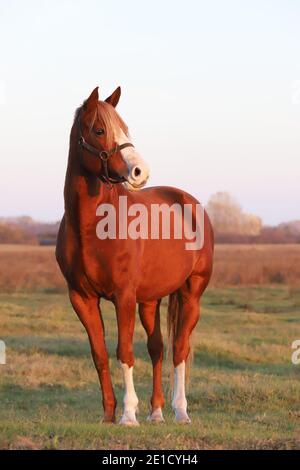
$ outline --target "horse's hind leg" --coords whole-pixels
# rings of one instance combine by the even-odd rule
[[[102,391],[102,399],[104,410],[104,422],[115,422],[115,417],[116,399],[114,393],[110,375],[108,355],[105,343],[104,332],[104,328],[99,305],[99,299],[96,297],[89,297],[80,295],[77,291],[71,290],[69,292],[70,299],[74,309],[85,328],[89,338],[93,360],[98,373],[99,378]]]
[[[163,350],[163,342],[160,325],[160,300],[156,301],[139,304],[139,315],[148,337],[147,345],[149,354],[150,355],[153,367],[153,391],[151,399],[151,413],[148,419],[154,422],[162,422],[164,421],[162,413],[162,409],[164,405],[164,399],[162,387],[162,372]]]
[[[199,319],[200,314],[199,299],[207,284],[207,279],[197,275],[192,275],[179,290],[176,294],[172,294],[178,296],[178,305],[177,303],[178,313],[177,324],[174,331],[173,344],[174,381],[174,389],[172,402],[172,406],[175,412],[175,418],[178,423],[190,423],[190,419],[187,413],[187,402],[185,394],[185,370],[186,362],[190,352],[190,336]]]

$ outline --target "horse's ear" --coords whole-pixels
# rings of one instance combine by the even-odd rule
[[[98,91],[98,87],[96,87],[92,92],[85,102],[84,104],[84,108],[86,111],[90,111],[94,110],[98,102],[99,98]]]
[[[114,107],[116,107],[119,101],[121,94],[121,87],[119,86],[105,101],[110,104]]]

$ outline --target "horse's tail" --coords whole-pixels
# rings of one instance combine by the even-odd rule
[[[168,339],[167,348],[167,354],[171,364],[173,355],[173,344],[174,340],[180,331],[180,329],[182,322],[182,297],[180,289],[169,295],[167,322]],[[190,352],[188,358],[186,362],[186,383],[189,383],[190,370],[193,360],[193,348],[191,338],[190,339]],[[171,367],[170,381],[171,385],[171,390],[173,387],[173,367]]]

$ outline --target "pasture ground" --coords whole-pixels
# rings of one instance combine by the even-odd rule
[[[169,366],[165,364],[164,377],[167,399],[165,410],[165,424],[157,425],[146,423],[151,389],[151,365],[146,348],[146,339],[138,317],[136,322],[135,341],[136,363],[134,373],[136,389],[140,400],[139,428],[124,428],[118,425],[101,425],[102,407],[96,372],[92,363],[86,334],[71,307],[65,293],[33,292],[0,293],[0,338],[5,341],[7,349],[7,365],[0,365],[0,449],[209,449],[213,448],[282,449],[300,448],[300,365],[292,365],[291,358],[293,341],[300,338],[300,288],[284,285],[251,287],[241,285],[237,287],[209,288],[203,299],[201,320],[194,335],[195,354],[188,394],[189,411],[193,422],[191,426],[179,426],[174,424],[167,387],[169,380]],[[118,401],[118,418],[120,413],[123,392],[121,374],[115,357],[116,339],[116,326],[115,315],[109,303],[104,303],[103,307],[113,380]],[[166,303],[161,307],[165,330]]]

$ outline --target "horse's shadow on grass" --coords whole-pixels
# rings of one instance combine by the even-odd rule
[[[101,420],[103,415],[101,394],[96,377],[95,382],[83,388],[74,389],[61,385],[42,385],[37,388],[30,388],[11,383],[6,383],[0,387],[0,412],[2,404],[7,412],[11,408],[16,412],[29,417],[36,416],[37,421],[40,416],[51,415],[51,419],[56,416],[59,417],[63,416],[67,419],[72,417],[87,420],[92,422]],[[140,397],[140,402],[148,411],[151,392],[151,382],[149,379],[149,383],[140,383],[136,386],[137,392]],[[122,386],[114,384],[114,389],[118,404],[117,409],[117,415],[121,415],[124,391]],[[145,411],[146,415],[149,412]]]
[[[260,363],[255,363],[235,357],[226,352],[210,352],[212,351],[198,349],[194,355],[194,366],[198,368],[202,367],[228,371],[260,373],[264,375],[289,376],[294,376],[296,373],[295,368],[286,364],[266,363],[262,362]]]
[[[96,384],[91,387],[82,389],[71,389],[61,385],[53,386],[44,385],[34,389],[20,386],[20,385],[9,383],[1,386],[0,391],[0,402],[5,404],[5,408],[11,407],[24,415],[28,414],[30,416],[37,414],[39,410],[45,410],[49,409],[53,414],[60,414],[62,407],[72,409],[74,413],[96,414],[101,415],[101,396]],[[47,413],[47,410],[42,413]]]
[[[83,357],[89,357],[90,353],[90,349],[88,340],[83,340],[76,338],[60,336],[55,338],[40,336],[7,336],[3,338],[6,344],[7,350],[11,349],[18,352],[30,354],[35,353],[40,353],[48,355],[54,355],[78,358]]]

